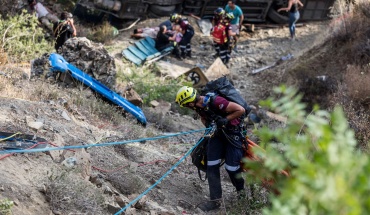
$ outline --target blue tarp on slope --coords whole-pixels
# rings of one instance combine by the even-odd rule
[[[158,51],[155,47],[155,40],[149,37],[140,40],[134,43],[135,44],[128,47],[128,48],[122,51],[122,55],[128,60],[139,66],[145,63],[146,62],[152,62],[158,60],[164,56],[165,56],[171,53],[173,49],[173,47],[169,47],[161,51]]]
[[[146,125],[147,121],[145,116],[141,109],[128,101],[116,93],[112,91],[107,87],[93,78],[86,74],[76,67],[66,61],[60,54],[52,53],[49,58],[51,66],[51,70],[54,71],[66,72],[70,72],[72,77],[76,79],[92,89],[102,95],[109,100],[117,105],[118,105],[138,119],[138,121],[144,125]]]

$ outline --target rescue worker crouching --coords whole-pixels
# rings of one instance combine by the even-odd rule
[[[181,40],[178,45],[179,45],[181,53],[181,57],[183,58],[190,57],[191,59],[192,55],[191,44],[191,40],[195,33],[194,28],[189,24],[188,20],[181,18],[181,16],[175,13],[170,16],[170,20],[172,23],[180,25],[181,31],[181,32],[183,36]]]
[[[207,152],[207,172],[210,196],[210,201],[203,202],[198,207],[205,212],[217,209],[221,206],[222,191],[220,173],[220,166],[222,159],[225,159],[225,168],[228,173],[232,183],[240,197],[245,197],[244,180],[240,173],[242,172],[242,167],[240,166],[240,162],[243,156],[243,152],[242,145],[245,138],[242,132],[241,126],[243,122],[242,117],[246,110],[238,104],[227,100],[223,97],[212,94],[198,95],[195,89],[191,87],[184,86],[177,91],[176,102],[182,107],[187,107],[196,111],[201,117],[202,122],[205,126],[209,126],[213,123],[217,124],[217,129],[214,135],[209,140]]]

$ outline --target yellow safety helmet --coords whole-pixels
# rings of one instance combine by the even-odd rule
[[[225,14],[225,10],[222,8],[220,7],[218,8],[214,11],[215,16],[216,15],[217,15],[221,16]]]
[[[226,18],[230,20],[233,20],[235,17],[233,13],[227,13],[225,17]]]
[[[176,13],[170,15],[170,20],[171,22],[175,22],[176,20],[177,19],[182,17],[178,14]]]
[[[182,86],[177,93],[176,97],[176,101],[182,108],[185,104],[195,101],[196,97],[196,90],[194,88],[186,86]]]

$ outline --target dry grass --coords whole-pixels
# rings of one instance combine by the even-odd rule
[[[123,194],[127,196],[133,194],[137,193],[141,193],[145,189],[145,185],[141,178],[140,178],[135,174],[129,171],[124,172],[120,171],[109,174],[107,180],[117,189]]]
[[[321,45],[314,48],[304,55],[288,73],[287,79],[298,87],[304,95],[303,100],[307,103],[309,108],[314,104],[319,104],[321,108],[325,108],[331,110],[335,105],[339,105],[343,106],[346,116],[352,129],[354,129],[360,148],[365,150],[369,150],[370,132],[370,111],[369,107],[370,101],[370,39],[370,2],[358,0],[356,6],[352,6],[352,10],[348,12],[347,7],[344,5],[345,1],[338,0],[339,6],[341,13],[333,19],[328,29],[329,33],[329,39]],[[321,79],[320,76],[326,76],[325,80]]]
[[[364,104],[368,104],[370,101],[370,67],[368,66],[360,67],[362,66],[349,66],[345,74],[344,79],[344,84],[346,85],[348,92],[349,97],[355,102]]]
[[[116,125],[122,123],[125,117],[122,109],[115,106],[104,100],[99,96],[94,94],[91,90],[78,83],[77,89],[65,87],[63,83],[57,82],[52,79],[34,79],[28,80],[27,71],[28,68],[16,66],[13,67],[7,66],[5,67],[0,67],[0,87],[0,95],[4,97],[22,99],[34,101],[52,101],[68,107],[72,111],[77,110],[88,116],[94,116],[104,120],[109,121]]]
[[[370,151],[370,113],[369,109],[370,105],[370,87],[368,83],[370,82],[370,67],[368,66],[363,67],[357,66],[349,66],[345,74],[343,83],[339,84],[337,92],[332,96],[331,101],[331,106],[338,105],[343,106],[344,111],[348,120],[350,126],[355,132],[356,138],[359,144],[359,147],[364,151]]]
[[[359,0],[353,8],[352,12],[348,12],[343,8],[346,8],[344,1],[340,1],[340,6],[342,13],[342,15],[334,19],[331,25],[332,28],[331,33],[332,40],[339,46],[348,46],[350,47],[347,54],[349,56],[358,64],[367,64],[370,60],[370,42],[368,39],[370,36],[370,2],[368,1]]]
[[[106,43],[110,43],[116,34],[118,34],[118,30],[116,33],[116,29],[113,26],[109,24],[110,23],[106,21],[101,24],[97,26],[90,32],[85,36],[89,39],[94,41],[99,42],[106,44]]]
[[[2,49],[0,49],[0,66],[3,65],[5,65],[8,61],[8,57],[6,52]]]
[[[332,38],[337,47],[347,47],[346,53],[343,53],[342,59],[338,59],[338,62],[347,62],[347,68],[341,72],[344,73],[343,78],[338,87],[338,91],[333,95],[332,104],[341,104],[344,108],[345,113],[351,128],[354,129],[356,137],[359,143],[359,147],[365,151],[369,151],[370,133],[370,84],[369,86],[370,78],[370,39],[370,2],[368,1],[359,0],[353,8],[352,13],[342,20],[342,24]]]
[[[16,6],[18,5],[16,4],[15,4],[14,0],[1,0],[0,3],[0,15],[4,16],[4,17],[8,16],[12,16],[16,15],[18,10],[19,10]]]
[[[73,171],[60,170],[55,173],[49,177],[49,181],[46,182],[46,193],[45,191],[46,198],[49,203],[52,210],[61,212],[63,214],[80,213],[103,214],[103,210],[104,198],[101,192],[92,184],[85,181],[81,178]]]

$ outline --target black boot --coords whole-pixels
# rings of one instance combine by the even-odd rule
[[[209,186],[210,196],[211,201],[207,201],[202,203],[198,206],[201,210],[206,212],[207,211],[214,210],[219,208],[221,204],[222,192],[221,184],[220,171],[220,164],[212,166],[207,166],[207,174]]]
[[[233,185],[236,189],[238,191],[243,190],[244,188],[244,178],[242,176],[241,172],[241,168],[240,168],[236,171],[231,171],[227,170],[228,173],[231,181]]]
[[[191,51],[187,51],[186,56],[190,58],[192,58]]]
[[[174,48],[172,52],[173,56],[174,54],[175,56],[178,60],[182,60],[180,55],[180,51],[178,47],[179,46],[174,46]]]
[[[219,209],[221,205],[221,200],[210,200],[212,201],[207,201],[202,203],[199,205],[198,206],[202,211],[207,212],[214,210]]]
[[[222,192],[221,184],[220,171],[220,164],[212,166],[207,166],[207,174],[209,186],[210,196],[211,201],[204,202],[198,206],[201,210],[206,212],[207,211],[214,210],[219,208],[221,204]]]

